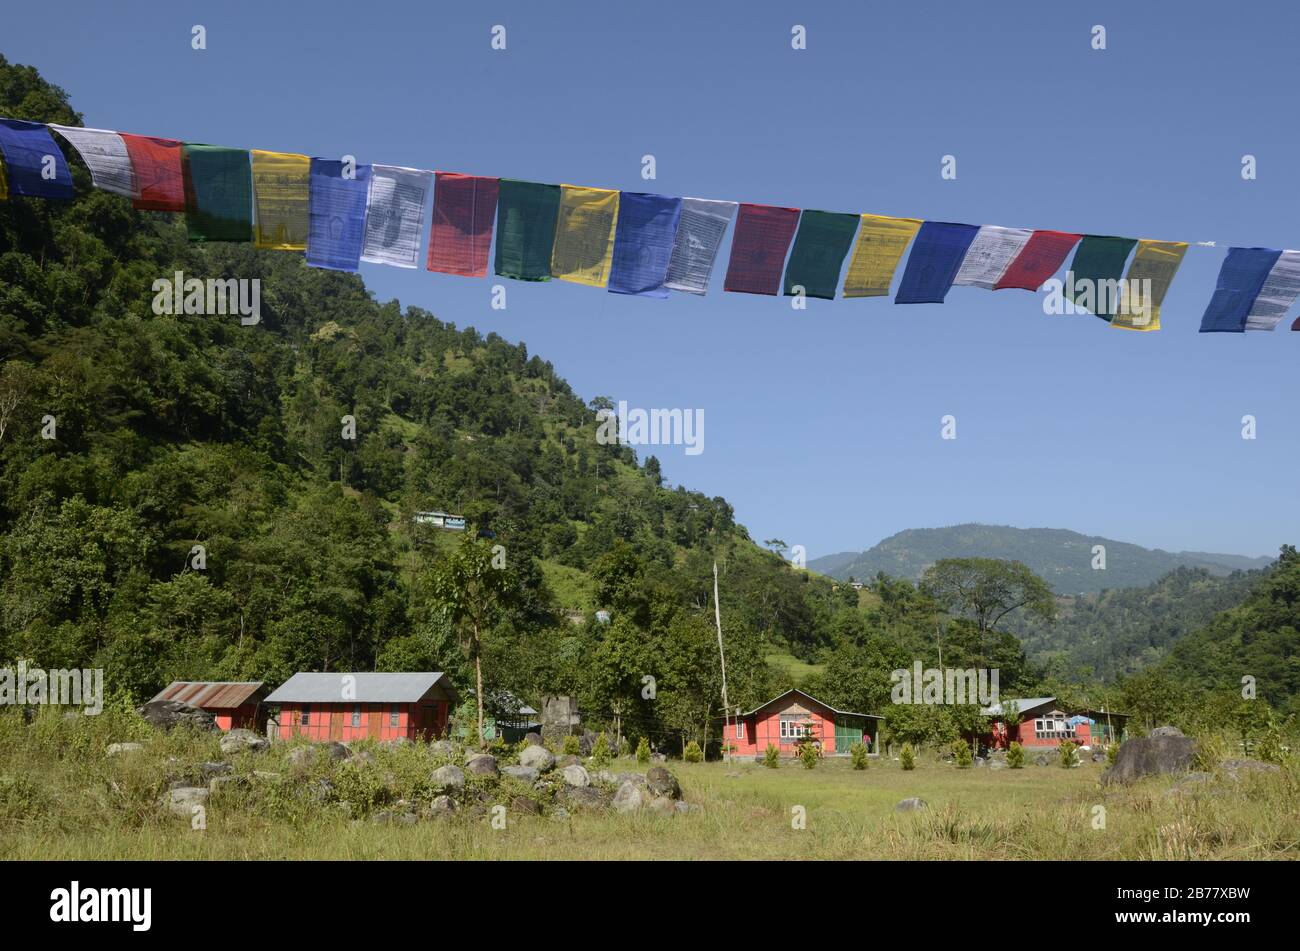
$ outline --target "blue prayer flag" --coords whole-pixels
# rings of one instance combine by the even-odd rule
[[[356,165],[354,178],[344,178],[345,162],[312,158],[309,175],[309,230],[305,262],[311,266],[353,272],[358,270],[365,239],[365,226],[371,170],[371,165]]]
[[[1281,255],[1281,250],[1230,247],[1219,272],[1215,291],[1202,318],[1200,332],[1245,332],[1248,315],[1273,266]]]
[[[979,226],[965,224],[925,221],[913,242],[907,265],[895,298],[895,304],[924,303],[942,303],[953,282],[971,244],[979,231]]]
[[[73,199],[74,193],[71,175],[62,152],[44,124],[8,118],[0,119],[0,148],[5,162],[9,194],[52,199]]]
[[[621,192],[608,290],[613,293],[664,298],[669,295],[664,285],[672,255],[681,214],[682,199],[653,194]]]

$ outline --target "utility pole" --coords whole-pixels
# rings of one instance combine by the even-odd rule
[[[721,696],[724,713],[723,750],[725,759],[729,762],[731,758],[728,749],[728,739],[727,732],[730,723],[724,649],[720,616],[720,607],[718,589],[718,572],[716,559],[713,564],[715,618],[720,658],[721,676]]]

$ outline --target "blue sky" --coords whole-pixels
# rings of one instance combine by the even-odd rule
[[[200,141],[490,175],[821,209],[1220,244],[1218,249],[1191,248],[1163,306],[1161,333],[1124,333],[1087,316],[1044,316],[1039,294],[954,287],[945,305],[894,306],[891,299],[816,301],[795,312],[787,299],[721,293],[726,245],[708,297],[628,298],[562,282],[508,283],[508,309],[490,309],[494,281],[362,265],[375,296],[425,308],[442,319],[524,341],[587,398],[603,394],[636,406],[704,409],[706,451],[658,450],[668,480],[728,499],[757,539],[777,536],[816,555],[867,547],[898,530],[967,521],[1070,528],[1155,547],[1267,554],[1300,535],[1300,430],[1293,385],[1300,335],[1287,332],[1294,311],[1274,334],[1197,334],[1226,245],[1300,247],[1292,48],[1300,14],[1288,7],[1187,2],[1048,4],[1039,2],[870,4],[499,2],[442,9],[430,3],[77,2],[7,5],[0,52],[66,88],[88,125]],[[658,180],[640,180],[640,157],[656,156]],[[207,27],[208,50],[190,49],[191,25]],[[507,26],[507,51],[490,49],[492,25]],[[1242,155],[1257,156],[1258,180],[1241,180]],[[957,440],[939,439],[944,414],[957,417]],[[808,49],[791,50],[792,25],[807,27]],[[1242,415],[1258,418],[1258,439],[1241,439]],[[1107,50],[1090,48],[1092,25],[1107,27]],[[940,178],[943,155],[957,157],[957,180]]]

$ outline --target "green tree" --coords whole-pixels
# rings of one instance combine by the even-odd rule
[[[976,622],[982,654],[987,636],[1004,617],[1022,608],[1041,618],[1049,619],[1055,616],[1055,600],[1047,584],[1021,562],[984,558],[953,558],[940,560],[925,570],[922,579],[922,588],[942,606],[951,612],[971,617]]]

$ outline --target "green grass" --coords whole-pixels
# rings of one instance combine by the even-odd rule
[[[546,560],[539,560],[545,582],[555,597],[555,604],[562,608],[576,609],[589,612],[595,609],[595,583],[589,575],[579,569]]]
[[[802,661],[788,653],[772,653],[765,656],[768,664],[784,674],[788,675],[795,684],[801,683],[812,675],[821,673],[826,669],[824,664],[810,664]]]
[[[319,858],[538,859],[1027,859],[1300,858],[1300,769],[1294,762],[1278,774],[1245,776],[1236,784],[1223,781],[1171,794],[1172,778],[1158,778],[1124,789],[1100,788],[1101,767],[1090,762],[1077,769],[1029,766],[1021,770],[956,769],[923,753],[915,771],[905,772],[892,760],[873,760],[866,771],[852,771],[847,761],[826,760],[810,771],[791,761],[772,771],[752,762],[670,763],[688,801],[703,807],[698,815],[578,814],[566,820],[509,815],[504,830],[468,815],[406,827],[376,825],[364,817],[365,810],[385,808],[384,797],[428,797],[427,775],[440,761],[424,746],[373,748],[375,762],[360,769],[321,761],[304,774],[288,766],[286,745],[237,758],[236,772],[273,771],[284,777],[208,806],[206,830],[193,831],[187,820],[166,814],[155,804],[171,773],[219,756],[215,735],[157,734],[124,711],[67,721],[48,711],[28,727],[12,712],[0,713],[0,859],[308,859]],[[327,776],[354,801],[368,803],[355,821],[303,794],[314,780]],[[133,737],[146,743],[143,752],[113,759],[102,754],[106,743]],[[895,803],[909,796],[922,796],[931,807],[921,813],[895,813]],[[496,786],[490,793],[505,802],[527,788]],[[1105,808],[1105,829],[1093,828],[1098,806]],[[638,769],[633,759],[615,763],[614,771]]]

